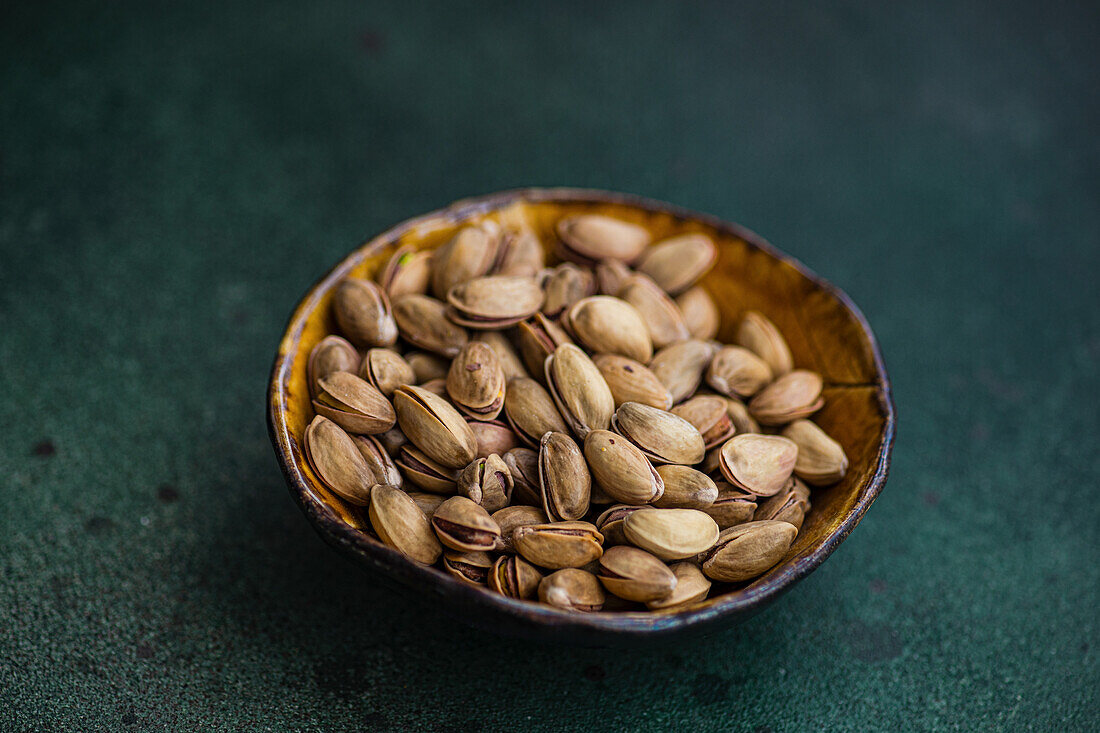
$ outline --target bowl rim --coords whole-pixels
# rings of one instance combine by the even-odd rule
[[[709,626],[721,617],[747,615],[760,609],[820,566],[856,527],[887,481],[896,427],[896,418],[891,386],[877,339],[862,313],[846,293],[752,231],[718,217],[634,194],[566,187],[512,189],[459,200],[440,209],[405,220],[383,231],[349,253],[312,285],[288,319],[269,378],[267,397],[267,418],[269,433],[290,493],[322,538],[360,563],[369,564],[405,585],[451,597],[467,607],[488,607],[532,623],[565,632],[572,630],[651,638],[683,630]],[[337,517],[311,493],[299,463],[305,460],[286,422],[290,368],[301,346],[300,339],[308,315],[316,309],[322,296],[363,260],[410,231],[436,220],[459,222],[518,201],[604,204],[618,204],[698,222],[737,238],[787,264],[839,302],[859,324],[874,358],[875,380],[865,386],[873,387],[884,417],[874,473],[858,493],[857,500],[830,534],[806,555],[772,569],[767,580],[701,608],[673,613],[638,612],[581,614],[483,591],[456,579],[436,568],[420,566],[389,547],[372,540]]]

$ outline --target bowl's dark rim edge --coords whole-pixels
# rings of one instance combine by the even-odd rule
[[[351,554],[356,560],[387,572],[405,585],[417,585],[444,596],[455,596],[466,606],[489,606],[532,622],[546,625],[559,634],[603,632],[621,636],[653,637],[707,625],[725,615],[748,615],[777,597],[818,567],[856,527],[887,481],[896,426],[895,406],[880,347],[866,319],[847,294],[748,229],[712,216],[632,194],[573,188],[523,188],[459,200],[446,207],[403,222],[372,238],[338,263],[312,286],[289,318],[269,379],[267,420],[269,432],[291,494],[325,541]],[[382,247],[428,221],[440,219],[458,221],[491,211],[518,200],[627,205],[688,220],[697,221],[738,238],[788,264],[847,308],[863,329],[874,358],[876,378],[874,386],[885,418],[875,472],[838,528],[806,556],[773,569],[753,585],[705,608],[672,614],[623,613],[615,614],[576,614],[487,592],[456,580],[440,570],[420,566],[394,550],[377,543],[340,520],[314,498],[296,464],[297,446],[280,414],[286,411],[290,355],[297,348],[307,316],[314,308],[321,292],[343,277],[376,248]]]

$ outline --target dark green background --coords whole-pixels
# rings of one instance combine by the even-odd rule
[[[891,3],[577,4],[140,3],[6,6],[0,21],[0,601],[0,723],[13,729],[436,729],[459,731],[571,728],[635,730],[1097,729],[1100,510],[1097,505],[1100,363],[1100,163],[1096,10],[1083,3],[895,5]],[[264,384],[287,314],[309,284],[369,234],[460,197],[529,184],[599,187],[640,193],[733,219],[758,231],[849,292],[877,330],[895,386],[900,423],[890,483],[864,521],[828,563],[760,617],[706,640],[621,652],[533,646],[476,633],[378,587],[320,542],[288,497],[264,427]]]

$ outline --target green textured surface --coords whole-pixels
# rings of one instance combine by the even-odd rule
[[[894,6],[888,2],[766,5],[498,4],[478,18],[458,6],[258,3],[130,3],[6,6],[0,19],[0,414],[0,728],[17,730],[314,728],[475,730],[576,728],[633,730],[1098,729],[1099,501],[1100,187],[1098,13],[1084,4]],[[475,633],[372,584],[316,537],[287,495],[264,428],[264,383],[285,318],[304,289],[369,233],[464,196],[535,183],[628,190],[719,215],[752,227],[851,293],[878,333],[894,383],[901,424],[889,485],[861,525],[825,565],[762,615],[725,633],[663,649],[614,652],[533,646]]]

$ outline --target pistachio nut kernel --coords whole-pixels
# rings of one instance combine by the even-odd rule
[[[394,461],[411,483],[429,492],[440,494],[454,494],[457,490],[457,471],[434,461],[412,444],[407,443],[401,447]]]
[[[779,377],[793,370],[793,360],[788,345],[778,329],[773,323],[762,314],[756,311],[748,311],[743,317],[738,327],[735,337],[735,342],[753,352],[767,363],[775,377]]]
[[[407,492],[408,496],[412,499],[425,515],[430,520],[436,510],[448,497],[444,495],[421,492]]]
[[[615,353],[645,364],[649,362],[653,353],[653,345],[647,324],[640,313],[629,303],[614,297],[600,295],[585,298],[575,303],[563,317],[563,323],[578,341],[594,353]]]
[[[781,436],[754,434],[737,434],[724,444],[720,450],[719,466],[723,475],[730,483],[756,495],[767,497],[776,494],[787,484],[796,463],[798,448],[794,442]]]
[[[602,259],[596,266],[595,271],[599,295],[618,296],[625,283],[636,273],[621,260],[611,259]]]
[[[657,352],[648,366],[653,373],[670,391],[674,404],[680,403],[693,395],[699,387],[716,350],[712,344],[697,340],[689,340],[672,344]]]
[[[516,333],[517,342],[525,364],[530,373],[540,379],[544,379],[543,366],[546,358],[562,344],[572,342],[567,333],[556,323],[540,313],[536,313],[532,318],[519,324]]]
[[[710,477],[699,471],[690,467],[676,464],[665,464],[657,467],[656,471],[664,482],[664,494],[652,503],[658,508],[685,508],[706,510],[718,497],[718,487]]]
[[[510,502],[513,489],[513,481],[506,465],[499,455],[493,454],[486,458],[478,458],[461,472],[458,482],[458,492],[481,506],[488,512],[494,512],[507,506]]]
[[[794,472],[798,477],[810,484],[817,486],[825,486],[841,480],[848,471],[848,459],[841,445],[830,437],[816,424],[804,419],[792,421],[782,432],[782,436],[792,440],[798,447],[798,455],[795,463]]]
[[[515,348],[502,331],[479,331],[476,335],[477,340],[483,342],[492,348],[505,374],[506,381],[516,377],[527,377],[528,373]]]
[[[607,258],[620,260],[628,264],[636,260],[650,242],[650,236],[647,230],[641,226],[603,215],[578,215],[564,218],[557,223],[557,232],[560,239],[562,257],[589,266],[600,260]]]
[[[332,420],[349,432],[363,434],[381,434],[393,427],[396,417],[393,407],[381,392],[364,380],[349,372],[335,372],[319,379],[317,383],[318,393],[312,404],[316,413]]]
[[[570,436],[562,432],[547,432],[541,439],[538,463],[539,473],[540,498],[544,512],[551,521],[579,520],[588,512],[591,487],[591,478],[588,467],[579,447]]]
[[[596,521],[596,526],[604,537],[604,547],[618,545],[629,544],[623,532],[623,523],[630,514],[642,508],[641,506],[618,504],[610,507],[600,514]]]
[[[417,348],[438,354],[448,358],[453,358],[467,342],[469,337],[465,329],[446,318],[446,306],[440,301],[425,295],[407,294],[396,299],[393,304],[393,312],[401,337]]]
[[[786,554],[799,531],[792,524],[780,521],[753,521],[723,530],[716,544],[703,558],[702,569],[707,578],[723,582],[743,582],[756,578],[780,562]]]
[[[772,373],[767,364],[748,349],[735,346],[726,346],[718,350],[708,368],[706,376],[707,384],[720,394],[733,397],[749,397],[757,393],[771,381]]]
[[[516,378],[509,381],[506,389],[504,409],[506,419],[519,438],[528,445],[537,447],[543,434],[549,431],[565,432],[569,430],[550,394],[535,380],[528,378]]]
[[[413,370],[415,377],[413,384],[422,384],[435,379],[445,379],[449,368],[450,361],[438,354],[416,351],[405,353],[404,358]]]
[[[431,526],[442,544],[450,549],[469,552],[494,550],[500,537],[500,529],[483,507],[463,496],[452,496],[437,508],[431,519]]]
[[[735,398],[727,397],[726,406],[729,418],[735,429],[735,434],[746,433],[761,433],[760,427],[756,420],[752,417],[744,403]]]
[[[659,600],[647,602],[647,609],[654,611],[679,611],[687,608],[706,599],[711,587],[711,581],[705,576],[700,568],[694,562],[678,562],[669,566],[677,581],[675,588],[669,596]]]
[[[446,390],[452,401],[460,410],[476,420],[491,420],[496,418],[503,408],[506,382],[504,372],[493,349],[480,341],[471,341],[464,346],[451,364],[446,380]]]
[[[491,567],[488,578],[488,584],[491,589],[508,597],[525,600],[529,600],[536,597],[539,585],[543,577],[540,571],[521,557],[514,555],[506,555],[497,558]]]
[[[690,339],[690,333],[680,310],[671,297],[647,276],[636,273],[620,290],[618,297],[630,304],[642,317],[647,327],[653,347],[659,349],[670,344]]]
[[[425,250],[418,251],[411,243],[398,248],[391,256],[377,277],[378,284],[391,300],[406,294],[427,294],[431,280],[432,263],[434,252]]]
[[[608,548],[599,560],[598,579],[606,590],[623,599],[640,602],[648,602],[667,598],[677,586],[677,578],[665,563],[652,554],[635,547],[621,545]]]
[[[704,460],[705,444],[701,434],[690,422],[672,413],[635,402],[628,402],[619,406],[611,421],[612,429],[625,437],[640,448],[645,455],[655,462],[692,465]]]
[[[463,227],[446,243],[436,251],[432,264],[432,290],[437,297],[444,299],[454,286],[487,274],[496,262],[497,254],[502,239],[499,226],[494,222],[484,222],[480,225]]]
[[[715,395],[698,395],[671,409],[672,413],[690,422],[700,433],[703,437],[706,451],[723,443],[735,434],[735,427],[728,414],[726,398]]]
[[[651,503],[660,499],[665,489],[663,479],[640,449],[618,434],[605,430],[592,430],[584,440],[584,456],[598,485],[615,501],[626,504],[639,505]]]
[[[456,409],[443,398],[421,387],[406,385],[398,388],[394,394],[394,406],[399,424],[412,443],[431,459],[448,468],[463,468],[474,460],[477,450],[477,443],[472,431]]]
[[[379,440],[375,436],[361,435],[350,435],[352,440],[374,475],[373,483],[391,485],[401,488],[403,481],[402,476],[396,465]]]
[[[485,458],[494,453],[503,456],[507,451],[511,450],[519,445],[519,439],[511,427],[501,420],[483,421],[467,416],[466,421],[474,435],[477,442],[477,458]]]
[[[605,593],[596,576],[589,572],[576,568],[567,568],[555,572],[543,578],[539,585],[538,592],[539,600],[544,603],[565,610],[583,612],[596,612],[603,608],[605,601]]]
[[[806,514],[810,510],[809,490],[796,479],[792,478],[788,488],[761,503],[752,517],[754,521],[768,520],[783,521],[792,524],[798,531],[802,527]]]
[[[365,459],[352,439],[338,424],[318,414],[306,429],[304,436],[305,455],[309,464],[322,483],[341,498],[355,505],[364,506],[368,504],[371,488],[377,482],[374,469]]]
[[[443,550],[433,533],[428,519],[413,500],[401,490],[391,486],[377,485],[372,488],[369,510],[369,516],[372,528],[384,544],[395,549],[416,562],[426,565],[434,564]]]
[[[747,522],[752,521],[758,508],[756,496],[730,484],[723,482],[718,486],[718,495],[712,505],[702,510],[714,519],[721,530]]]
[[[690,558],[711,548],[718,539],[719,528],[711,517],[702,511],[691,509],[663,509],[647,507],[628,515],[624,521],[623,532],[630,543],[655,555],[662,560],[680,560]]]
[[[474,585],[486,585],[489,573],[493,563],[491,557],[486,552],[475,552],[469,553],[450,550],[443,550],[443,566],[451,575],[464,582]]]
[[[616,407],[625,402],[637,402],[668,411],[673,406],[672,396],[667,387],[644,365],[632,359],[615,354],[598,354],[593,357],[593,362],[602,375],[610,390]]]
[[[388,296],[372,281],[348,277],[336,289],[333,301],[333,311],[338,325],[350,341],[362,347],[390,346],[395,343],[398,333]]]
[[[513,543],[518,553],[530,562],[538,566],[550,569],[558,569],[570,567],[579,567],[599,558],[603,552],[602,543],[604,538],[591,523],[580,521],[567,521],[517,527],[513,533]]]
[[[614,411],[614,400],[608,387],[596,366],[582,349],[572,344],[563,344],[545,360],[545,372],[548,389],[560,414],[578,439],[583,439],[590,430],[607,429]]]
[[[466,327],[481,330],[497,330],[509,327],[533,315],[543,305],[544,293],[534,277],[494,275],[474,279],[454,286],[447,295],[448,315],[452,321]]]
[[[549,521],[542,509],[533,506],[521,505],[512,505],[496,511],[490,515],[500,528],[501,534],[495,549],[501,552],[514,553],[513,534],[514,530],[519,527],[547,523]]]
[[[311,350],[307,365],[307,377],[311,393],[315,397],[318,390],[317,381],[321,378],[336,372],[355,372],[359,369],[360,358],[359,353],[351,343],[339,336],[329,335],[324,338]]]
[[[359,369],[359,376],[377,389],[388,399],[392,398],[393,392],[398,386],[417,383],[416,373],[406,360],[394,350],[389,348],[374,348],[367,352]]]
[[[573,263],[565,262],[553,269],[543,284],[546,296],[542,311],[548,318],[556,318],[565,310],[576,302],[586,297],[592,296],[596,290],[596,280],[591,270],[579,267]]]
[[[716,338],[720,324],[720,313],[714,300],[702,286],[698,285],[685,291],[676,297],[675,301],[681,312],[684,321],[687,326],[692,339],[707,341]]]
[[[513,479],[513,504],[541,505],[541,495],[538,459],[540,453],[529,448],[517,447],[505,453],[502,457]]]
[[[750,413],[760,424],[770,426],[780,426],[801,418],[807,417],[821,408],[824,404],[824,399],[821,394],[823,386],[822,378],[817,373],[806,370],[794,370],[780,377],[765,388],[752,399],[748,406]]]
[[[656,243],[646,249],[637,263],[637,269],[651,278],[668,293],[676,295],[688,289],[711,269],[717,257],[717,249],[713,241],[709,236],[699,233],[691,233],[668,238]]]

